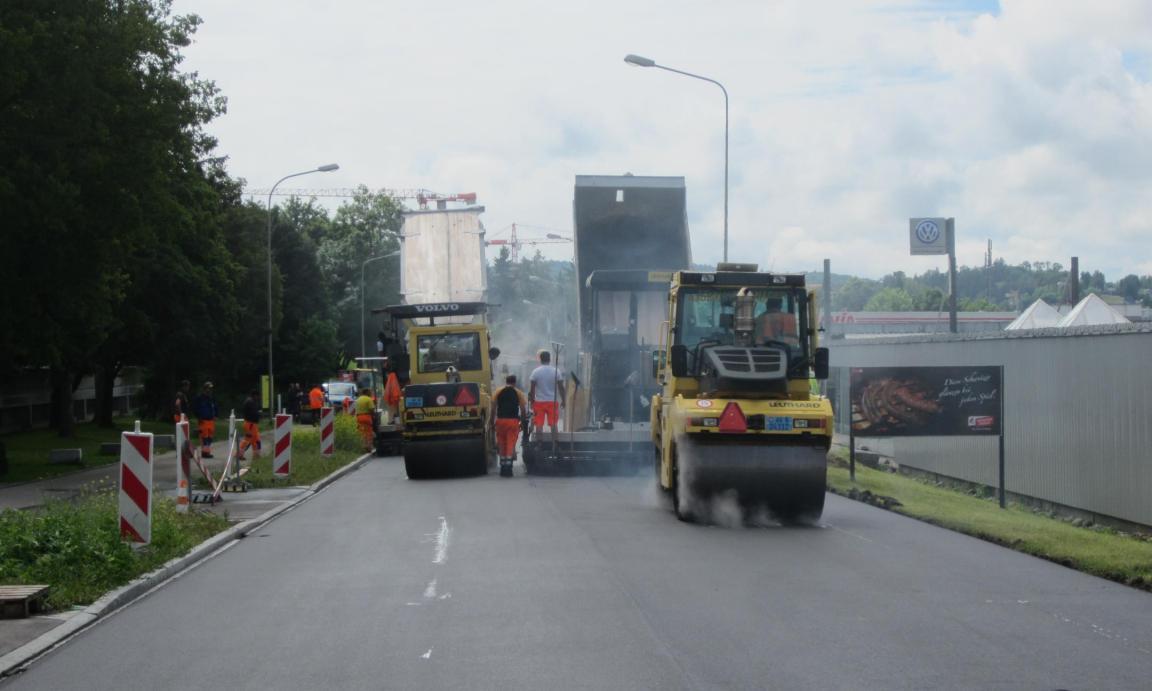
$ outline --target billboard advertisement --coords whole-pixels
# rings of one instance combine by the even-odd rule
[[[855,436],[891,437],[898,436],[942,436],[965,435],[992,436],[1002,434],[1002,368],[998,366],[961,366],[957,367],[878,367],[852,368],[850,374],[851,425]]]

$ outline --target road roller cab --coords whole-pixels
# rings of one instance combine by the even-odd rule
[[[386,344],[389,360],[403,385],[398,417],[402,426],[403,454],[410,479],[439,475],[485,474],[495,449],[487,423],[490,413],[492,362],[499,354],[499,349],[491,347],[488,328],[484,321],[486,303],[455,303],[402,305],[383,308],[392,321],[391,336]]]
[[[678,517],[707,519],[715,497],[734,496],[746,515],[764,513],[782,521],[814,519],[822,512],[826,480],[826,456],[833,434],[831,405],[826,398],[811,393],[810,379],[827,379],[828,352],[818,346],[815,294],[806,290],[804,276],[761,273],[752,264],[721,264],[715,272],[675,272],[671,284],[668,317],[661,346],[653,356],[653,371],[661,379],[661,393],[652,399],[652,426],[659,485],[670,492]]]

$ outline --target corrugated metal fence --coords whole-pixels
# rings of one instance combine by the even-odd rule
[[[891,339],[833,341],[830,345],[833,370],[829,385],[837,413],[837,432],[848,434],[848,376],[850,367],[982,365],[1004,366],[1006,491],[1146,525],[1152,525],[1152,326],[1108,326],[1058,330],[1049,329],[981,337],[914,337]],[[988,486],[997,485],[997,439],[976,437],[923,437],[888,439],[896,463]]]

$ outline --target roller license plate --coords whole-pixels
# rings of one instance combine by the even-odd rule
[[[765,427],[766,431],[793,431],[793,418],[789,417],[778,417],[770,416],[765,418]]]
[[[416,408],[423,407],[423,397],[405,397],[405,408]]]

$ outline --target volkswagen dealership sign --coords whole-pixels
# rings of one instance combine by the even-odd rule
[[[911,218],[910,223],[910,247],[912,255],[936,255],[949,253],[949,237],[951,230],[950,219],[942,218]]]

